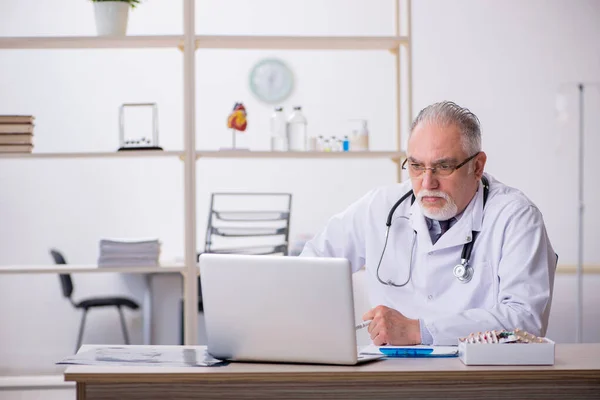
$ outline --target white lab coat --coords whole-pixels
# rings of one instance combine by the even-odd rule
[[[425,219],[417,202],[411,206],[410,197],[401,204],[394,213],[387,246],[378,274],[384,282],[391,278],[397,284],[405,283],[409,273],[411,246],[414,240],[412,275],[408,284],[401,289],[381,284],[376,277],[376,269],[384,244],[387,215],[394,203],[411,188],[410,181],[373,190],[340,213],[331,218],[323,231],[306,244],[301,256],[343,257],[350,261],[355,272],[365,265],[369,299],[372,306],[383,305],[396,309],[409,318],[421,319],[433,337],[434,345],[455,345],[459,337],[486,330],[520,328],[537,335],[545,335],[549,316],[556,263],[556,256],[548,238],[541,213],[523,193],[505,185],[486,174],[490,184],[488,199],[483,211],[483,189],[482,185],[457,222],[433,245]],[[454,265],[459,264],[463,245],[472,239],[472,231],[479,231],[471,256],[470,264],[475,270],[470,283],[460,283],[453,274]]]

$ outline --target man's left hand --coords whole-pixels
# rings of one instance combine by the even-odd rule
[[[420,326],[419,320],[407,318],[398,311],[385,306],[380,305],[363,314],[363,320],[372,320],[368,328],[368,331],[375,346],[390,345],[415,345],[421,343]]]

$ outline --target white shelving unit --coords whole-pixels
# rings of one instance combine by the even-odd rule
[[[209,49],[250,49],[289,50],[391,50],[396,49],[402,44],[408,44],[408,37],[393,36],[387,37],[380,37],[374,36],[370,37],[330,36],[228,36],[196,35],[196,48]]]
[[[238,151],[227,150],[223,151],[196,151],[196,159],[205,158],[231,158],[244,159],[267,158],[279,159],[283,158],[288,159],[390,159],[394,161],[401,160],[403,156],[404,152],[386,151],[348,152],[283,152],[261,151]]]
[[[111,152],[77,152],[35,153],[0,153],[0,159],[6,158],[19,159],[44,159],[77,158],[116,158],[167,157],[183,157],[184,153],[183,151],[164,151],[154,150],[152,151],[133,151]]]
[[[402,14],[400,0],[395,0],[394,20],[395,36],[261,36],[195,35],[195,0],[183,0],[184,35],[105,37],[0,37],[0,50],[102,49],[163,48],[179,49],[183,52],[184,86],[184,149],[180,151],[79,152],[59,153],[0,154],[0,162],[4,159],[71,159],[141,157],[179,157],[184,163],[185,258],[183,266],[169,266],[164,268],[164,272],[181,272],[183,276],[184,297],[185,343],[189,345],[197,344],[197,278],[198,270],[196,260],[197,245],[196,198],[196,163],[198,159],[212,158],[263,159],[390,159],[396,164],[398,180],[401,176],[400,164],[405,154],[401,151],[402,110],[406,109],[408,117],[412,116],[411,26],[411,0],[404,0],[405,7]],[[196,149],[195,49],[258,49],[281,50],[333,50],[389,51],[395,59],[396,117],[397,132],[396,137],[397,149],[393,151],[351,152],[346,153],[238,151],[205,151]],[[401,47],[405,48],[407,83],[406,92],[407,104],[403,107],[401,91]],[[4,268],[5,272],[19,273],[20,268],[34,271],[47,272],[51,266],[9,266]],[[149,272],[155,273],[163,270],[156,267],[136,267],[135,271],[140,273]],[[405,16],[406,34],[401,36],[400,15]],[[80,266],[81,272],[92,272],[97,266]],[[56,271],[65,272],[57,266]],[[116,267],[116,271],[126,272]]]
[[[118,49],[145,48],[176,48],[183,45],[183,36],[177,35],[168,35],[166,36],[134,36],[118,37],[70,36],[54,37],[50,36],[46,37],[4,37],[0,38],[0,49],[15,49],[19,50],[30,49]]]
[[[408,44],[408,37],[394,36],[382,37],[306,36],[244,36],[222,35],[195,35],[194,40],[194,48],[199,49],[256,49],[303,50],[393,50],[404,44]],[[116,49],[149,48],[178,48],[183,49],[185,36],[173,35],[158,36],[140,35],[121,38],[85,36],[77,37],[8,37],[0,38],[0,49]]]
[[[97,273],[100,271],[103,273],[117,273],[140,274],[157,274],[184,273],[186,270],[184,264],[178,264],[155,266],[113,266],[100,268],[96,265],[74,264],[66,265],[29,265],[25,266],[19,265],[0,266],[0,274],[43,274],[47,273],[58,274],[87,273]]]

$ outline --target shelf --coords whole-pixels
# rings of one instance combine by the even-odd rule
[[[48,153],[0,153],[0,160],[5,158],[18,159],[40,159],[73,158],[123,158],[146,157],[167,157],[184,156],[184,151],[162,151],[150,150],[146,151],[142,150],[137,151],[125,151],[119,152],[115,151],[111,152],[80,152]]]
[[[224,35],[196,35],[195,39],[197,48],[208,49],[269,49],[292,50],[390,50],[409,43],[408,37],[402,36],[260,36],[242,35],[238,36]],[[0,49],[79,49],[166,48],[177,48],[183,45],[184,39],[183,35],[169,35],[157,36],[144,35],[140,36],[109,37],[87,36],[29,37],[0,37]]]
[[[154,266],[121,266],[99,267],[96,265],[84,265],[68,264],[62,265],[52,264],[50,265],[22,265],[0,266],[0,275],[5,274],[22,274],[26,273],[37,274],[61,274],[84,273],[137,273],[141,274],[156,273],[185,273],[186,267],[181,264]]]
[[[404,152],[392,151],[340,152],[287,152],[265,151],[227,150],[216,151],[196,151],[196,158],[252,158],[259,159],[264,158],[271,159],[275,158],[298,159],[386,159],[399,160],[404,157]],[[184,157],[184,151],[156,151],[95,152],[81,152],[31,153],[0,153],[0,159],[38,159],[99,158],[127,158],[160,157]]]
[[[75,388],[75,382],[65,382],[63,375],[22,375],[20,376],[0,376],[0,392],[4,389],[13,390],[20,390],[36,388],[50,389],[51,388]]]
[[[246,159],[253,158],[258,159],[265,158],[270,159],[275,158],[298,159],[391,159],[395,161],[400,160],[404,157],[404,152],[392,151],[340,152],[288,152],[266,151],[230,150],[224,150],[220,151],[197,151],[195,155],[199,158],[242,158]]]
[[[356,37],[340,36],[229,36],[196,35],[196,44],[197,48],[209,49],[268,49],[291,50],[388,50],[397,48],[401,45],[410,43],[408,37],[400,36],[390,36],[376,37],[360,36]]]
[[[81,36],[38,37],[0,37],[0,49],[78,49],[101,48],[105,49],[134,48],[176,48],[183,44],[183,36],[179,35],[165,35],[163,36],[135,36],[113,37]]]
[[[556,274],[569,274],[569,275],[577,273],[577,265],[558,265],[556,269]],[[586,275],[591,274],[600,274],[600,265],[582,265],[582,273]]]

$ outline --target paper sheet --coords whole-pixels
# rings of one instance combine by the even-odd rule
[[[226,362],[214,358],[207,353],[205,348],[185,348],[181,347],[163,348],[149,346],[147,347],[103,347],[87,350],[66,358],[56,364],[87,365],[124,366],[158,366],[181,367],[205,367],[226,365]]]

